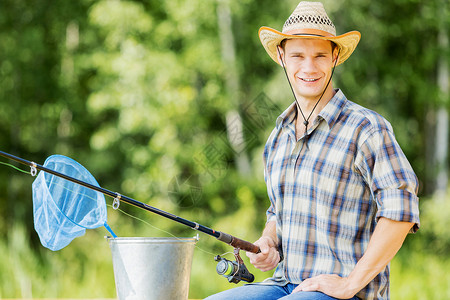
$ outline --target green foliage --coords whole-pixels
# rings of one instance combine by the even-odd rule
[[[421,227],[417,234],[408,236],[405,244],[393,261],[391,265],[391,275],[392,299],[448,299],[450,296],[450,288],[448,284],[450,281],[450,275],[447,270],[450,268],[450,254],[449,250],[450,242],[450,236],[448,232],[450,216],[450,203],[448,196],[443,198],[436,195],[433,199],[428,199],[422,203],[421,212]]]
[[[282,72],[261,47],[257,33],[259,26],[266,25],[279,29],[298,1],[228,1],[231,10],[240,88],[237,99],[229,99],[226,83],[228,67],[222,60],[216,1],[184,0],[156,1],[68,1],[56,4],[52,1],[2,0],[0,4],[0,149],[42,164],[48,155],[58,153],[72,157],[88,168],[102,186],[221,231],[252,241],[257,239],[264,225],[264,213],[268,205],[263,177],[262,160],[263,145],[278,115],[293,99]],[[436,48],[439,27],[448,28],[448,9],[441,9],[442,18],[435,17],[440,7],[440,1],[393,0],[388,3],[364,0],[346,0],[342,2],[324,1],[340,33],[355,29],[363,32],[360,45],[347,63],[337,68],[335,82],[350,99],[383,113],[392,123],[398,139],[423,183],[427,184],[425,153],[427,112],[439,104],[448,102],[438,92],[436,81],[437,56],[450,50]],[[2,166],[0,171],[0,254],[9,259],[0,261],[0,297],[113,297],[114,291],[110,254],[101,229],[90,232],[60,252],[51,252],[42,248],[32,228],[31,178]],[[419,277],[403,258],[411,255],[429,278],[447,278],[438,266],[448,266],[448,237],[445,232],[443,211],[423,205],[429,217],[414,240],[424,241],[417,247],[430,251],[428,258],[421,257],[410,245],[393,264],[394,295],[399,295],[395,286],[408,289]],[[120,208],[147,223],[110,210],[109,223],[119,236],[193,236],[194,232],[175,223],[132,207]],[[232,286],[215,274],[213,255],[231,251],[229,247],[207,236],[200,236],[192,271],[191,298],[199,298]],[[231,110],[239,111],[244,125],[245,147],[242,153],[235,153],[228,139],[225,115]],[[236,166],[236,154],[248,156],[251,168],[248,174],[240,174]],[[268,276],[249,267],[259,281]],[[434,295],[428,289],[421,295]]]
[[[37,297],[42,298],[62,297],[66,298],[77,297],[84,298],[115,297],[114,280],[110,255],[107,255],[108,247],[107,243],[103,241],[99,232],[90,232],[81,239],[75,240],[72,247],[68,247],[58,252],[54,252],[40,248],[30,248],[27,231],[20,224],[13,227],[9,233],[8,238],[0,243],[0,254],[7,259],[0,261],[0,283],[0,298],[8,298],[12,297],[29,298]],[[104,255],[92,255],[92,249],[99,253]]]
[[[435,253],[431,253],[427,252],[426,254],[420,252],[421,249],[418,247],[409,251],[402,250],[401,254],[399,254],[402,258],[396,257],[391,264],[391,299],[417,300],[424,299],[448,299],[450,296],[450,289],[448,285],[450,278],[447,270],[450,268],[450,261],[448,256],[442,256]]]

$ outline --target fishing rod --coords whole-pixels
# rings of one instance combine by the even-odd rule
[[[242,250],[253,253],[260,253],[260,248],[256,245],[247,241],[238,238],[226,233],[212,229],[198,223],[180,217],[121,194],[109,190],[83,181],[45,167],[39,164],[2,151],[0,151],[0,155],[7,158],[30,167],[32,176],[36,175],[37,170],[45,172],[56,176],[98,192],[110,197],[114,198],[113,207],[118,207],[120,201],[156,214],[187,226],[193,229],[214,237],[218,240],[230,245],[234,248],[234,255],[237,261],[230,261],[217,255],[215,259],[218,263],[216,269],[217,273],[227,278],[229,282],[237,283],[243,280],[249,282],[253,282],[254,276],[248,271],[239,254],[239,250]]]

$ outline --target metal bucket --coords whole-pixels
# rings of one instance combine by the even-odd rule
[[[182,299],[188,299],[190,274],[192,262],[194,247],[198,239],[194,238],[141,238],[137,237],[119,238],[115,238],[107,237],[112,254],[115,282],[117,295],[119,300]]]

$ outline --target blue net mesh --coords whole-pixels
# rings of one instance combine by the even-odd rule
[[[33,201],[34,223],[35,229],[39,236],[42,245],[54,251],[60,250],[66,246],[75,238],[84,235],[86,229],[92,229],[104,226],[115,236],[107,224],[107,213],[105,199],[103,194],[54,175],[41,171],[33,183],[32,187],[33,193]],[[60,155],[52,155],[45,161],[44,167],[99,187],[94,177],[81,165],[75,161],[67,157]]]

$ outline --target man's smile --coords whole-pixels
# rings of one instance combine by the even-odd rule
[[[315,82],[319,80],[321,78],[306,78],[298,77],[301,81],[308,82]]]

